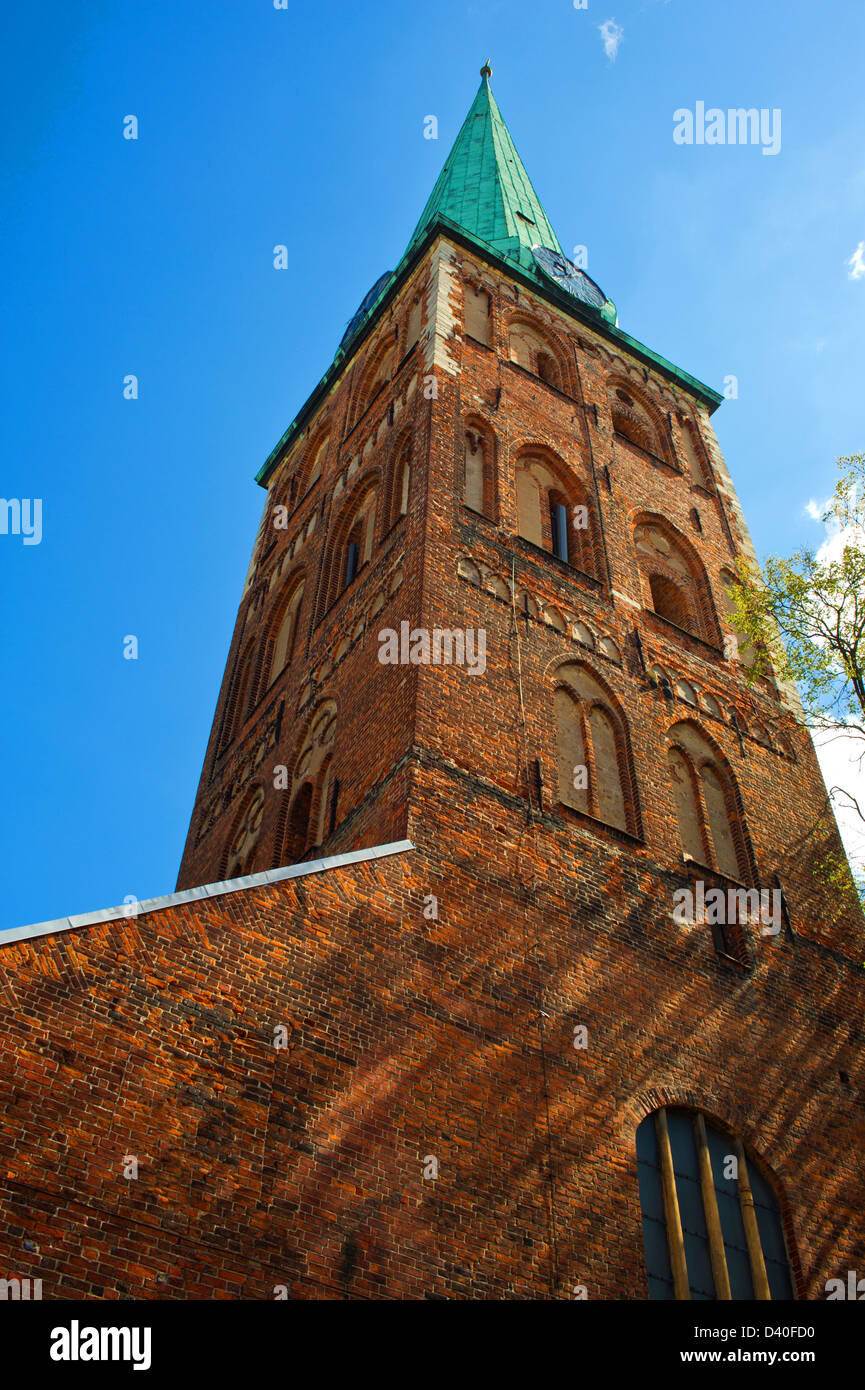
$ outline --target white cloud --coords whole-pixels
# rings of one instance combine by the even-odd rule
[[[853,254],[844,264],[848,267],[848,278],[855,281],[865,277],[865,242],[861,240]]]
[[[611,61],[615,60],[619,47],[624,35],[624,28],[616,23],[614,19],[608,19],[598,26],[602,38],[605,54]],[[865,242],[858,250],[865,250]],[[863,274],[865,274],[865,267],[863,267]]]
[[[827,506],[829,502],[818,503],[812,497],[805,505],[805,513],[813,520],[817,522],[821,522]]]

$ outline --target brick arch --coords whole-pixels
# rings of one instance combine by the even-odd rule
[[[266,801],[266,788],[264,782],[258,780],[244,790],[237,810],[231,822],[231,830],[224,843],[220,858],[219,881],[231,878],[245,876],[254,871],[254,862],[259,849],[261,825]],[[249,825],[244,825],[249,817]]]
[[[238,652],[231,675],[218,741],[218,749],[220,753],[235,740],[255,702],[255,690],[262,649],[256,647],[255,637],[250,635]]]
[[[793,1206],[785,1183],[776,1171],[795,1150],[795,1142],[787,1131],[772,1144],[772,1158],[768,1156],[765,1135],[732,1093],[707,1086],[698,1091],[668,1079],[629,1098],[618,1112],[618,1123],[612,1127],[620,1140],[625,1140],[636,1165],[636,1135],[640,1125],[660,1109],[675,1109],[701,1114],[707,1124],[734,1140],[741,1140],[749,1166],[757,1169],[770,1188],[778,1205],[781,1223],[786,1239],[786,1250],[794,1296],[802,1298],[806,1285],[793,1216]],[[638,1176],[634,1173],[634,1186],[636,1190]]]
[[[398,363],[399,346],[393,332],[391,323],[389,320],[379,340],[371,349],[365,361],[358,371],[352,389],[347,424],[348,430],[352,429],[362,415],[393,377]]]
[[[457,494],[470,509],[495,520],[499,515],[498,459],[499,449],[498,436],[491,423],[475,412],[470,412],[463,418],[460,436],[461,447],[458,451],[458,471]]]
[[[629,377],[614,373],[606,379],[607,403],[614,432],[620,433],[672,467],[678,468],[673,450],[668,423],[663,412],[647,392],[634,384]],[[618,395],[619,391],[630,398],[634,405],[628,405]],[[617,429],[617,421],[627,428]]]
[[[382,475],[380,466],[373,466],[358,475],[349,492],[344,496],[335,519],[331,521],[327,546],[327,554],[322,578],[319,617],[327,611],[342,591],[342,570],[346,557],[346,548],[351,530],[371,493],[375,496],[372,504],[379,513]],[[372,520],[369,559],[377,543],[379,519],[377,514]]]
[[[289,497],[285,500],[289,510],[300,501],[313,484],[325,472],[325,466],[332,441],[332,427],[328,423],[319,425],[311,435],[296,470],[297,486],[294,495],[291,495],[291,484],[289,480]]]
[[[603,555],[598,517],[588,480],[571,467],[550,446],[523,440],[512,453],[517,519],[517,535],[555,554],[555,539],[551,512],[553,500],[564,506],[566,514],[568,564],[596,579],[603,573]],[[584,507],[588,525],[584,528],[575,526],[578,507]]]
[[[658,599],[651,582],[653,575],[677,590],[691,625],[687,627],[673,617],[667,618],[675,625],[711,644],[720,647],[722,638],[711,585],[705,564],[691,541],[664,517],[657,513],[643,510],[633,510],[628,518],[642,584],[644,606],[655,612]],[[669,549],[665,555],[662,548],[664,541]],[[663,610],[659,616],[667,616]]]
[[[524,310],[514,309],[507,315],[504,325],[504,335],[508,360],[515,362],[571,397],[576,394],[576,385],[570,344],[567,338],[560,335]],[[524,332],[528,350],[525,355],[528,360],[521,361],[512,354],[512,336],[520,339],[520,329]],[[553,379],[540,370],[539,353],[545,353],[555,370]]]
[[[628,1098],[617,1113],[618,1123],[613,1126],[614,1131],[633,1145],[640,1123],[661,1108],[676,1108],[699,1112],[717,1128],[741,1140],[749,1155],[754,1157],[779,1198],[784,1194],[784,1185],[775,1170],[786,1161],[796,1148],[796,1140],[788,1131],[774,1140],[771,1146],[772,1158],[768,1159],[764,1132],[752,1118],[733,1092],[703,1085],[698,1091],[668,1077]]]
[[[265,691],[291,662],[293,653],[297,648],[297,631],[302,611],[309,604],[308,577],[306,563],[296,563],[291,566],[274,599],[265,626],[266,637],[263,647],[263,658],[261,666],[261,690]],[[303,589],[290,638],[290,649],[279,671],[271,671],[283,620],[299,589]]]
[[[317,701],[307,719],[288,766],[289,786],[280,793],[285,798],[277,820],[273,851],[274,863],[278,866],[284,862],[296,862],[312,845],[322,842],[315,834],[325,832],[324,819],[327,809],[339,711],[338,701],[332,696],[325,696]],[[289,851],[295,856],[291,861],[284,858]],[[300,824],[299,807],[305,822]],[[298,849],[302,832],[304,845]]]
[[[377,519],[380,538],[384,538],[402,514],[403,490],[403,464],[407,462],[409,470],[409,490],[414,456],[415,433],[413,425],[407,425],[398,432],[387,452],[387,459],[384,467],[385,483],[385,493],[380,510],[382,515]]]
[[[714,833],[706,806],[702,780],[703,768],[710,767],[719,778],[738,864],[738,872],[734,877],[756,877],[756,861],[747,825],[744,804],[733,768],[716,741],[695,718],[673,720],[665,732],[667,751],[675,748],[681,752],[693,773],[697,813],[700,818],[700,833],[707,846],[714,846]],[[679,731],[690,731],[705,748],[696,753]]]
[[[602,675],[588,662],[580,658],[558,661],[547,672],[552,684],[555,711],[556,749],[559,768],[559,800],[577,810],[583,810],[594,817],[634,835],[641,835],[641,815],[628,722],[620,701]],[[572,749],[563,747],[560,721],[564,703],[559,697],[561,692],[573,703],[579,723],[579,734],[574,745],[583,749],[590,782],[597,790],[585,797],[585,805],[578,804],[584,799],[578,793],[565,800],[563,796],[563,768]],[[600,775],[599,758],[609,761],[610,750],[598,748],[598,739],[604,734],[592,720],[592,713],[598,709],[612,728],[613,746],[624,824],[599,813],[601,806],[601,789],[609,784]],[[567,679],[572,672],[577,679]]]

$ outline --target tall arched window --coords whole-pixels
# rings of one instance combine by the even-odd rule
[[[750,877],[750,856],[737,792],[731,776],[708,741],[696,728],[688,723],[679,723],[670,732],[671,746],[668,753],[668,769],[675,803],[681,848],[684,855],[728,878],[741,882]]]
[[[691,545],[662,518],[645,517],[635,526],[634,535],[638,564],[644,586],[644,601],[647,608],[678,628],[715,646],[720,646],[720,631],[704,566]]]
[[[464,432],[464,498],[466,506],[479,513],[493,519],[495,512],[494,459],[494,442],[489,432],[477,426],[471,425]]]
[[[376,481],[367,486],[359,498],[350,504],[345,515],[337,525],[334,543],[331,551],[326,608],[353,582],[361,569],[371,558],[374,549],[378,485]]]
[[[564,805],[583,812],[608,825],[632,833],[637,833],[637,818],[631,762],[624,723],[606,691],[586,668],[576,663],[567,663],[556,672],[558,683],[554,699],[557,737],[558,799]]]
[[[794,1294],[778,1198],[753,1157],[746,1152],[741,1142],[698,1112],[675,1108],[661,1108],[641,1121],[636,1138],[638,1175],[649,1298],[653,1300],[793,1300]]]
[[[702,820],[698,806],[696,789],[690,764],[678,748],[671,748],[668,753],[668,772],[674,796],[681,849],[684,856],[702,864],[707,856],[702,834]]]
[[[273,639],[272,653],[268,673],[268,687],[291,662],[299,620],[304,587],[302,580],[295,588],[285,607],[279,626]]]
[[[564,562],[593,577],[597,575],[594,533],[594,515],[589,503],[587,490],[581,482],[540,457],[526,456],[518,460],[516,471],[518,535],[545,549]]]

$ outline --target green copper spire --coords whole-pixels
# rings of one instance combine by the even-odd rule
[[[490,88],[491,69],[488,62],[481,70],[482,83],[408,244],[411,249],[438,215],[444,216],[504,256],[524,267],[531,266],[530,247],[539,244],[558,251],[562,249],[514,145]]]

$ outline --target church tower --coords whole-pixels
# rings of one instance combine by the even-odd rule
[[[141,1297],[354,1298],[825,1299],[828,1281],[865,1267],[862,921],[829,894],[814,869],[837,839],[811,741],[795,721],[796,691],[746,679],[749,654],[729,621],[728,583],[752,544],[710,420],[723,397],[627,334],[608,295],[564,253],[498,110],[485,65],[477,94],[399,264],[378,279],[352,319],[329,367],[257,475],[266,494],[174,895],[119,911],[22,930],[0,949],[0,989],[14,986],[14,1040],[32,1075],[33,1021],[49,1012],[58,1056],[48,1099],[29,1100],[23,1148],[3,1157],[0,1191],[22,1213],[38,1189],[46,1241],[68,1241],[55,1266],[62,1297],[118,1285]],[[75,1113],[59,1180],[50,1162],[60,1113]],[[154,1229],[171,1232],[165,1271],[153,1273]],[[117,1180],[122,1155],[138,1155],[138,1181]],[[86,1225],[89,1268],[77,1263]]]
[[[723,397],[622,331],[611,299],[564,253],[498,110],[485,65],[479,90],[398,267],[377,281],[349,325],[332,364],[257,476],[267,492],[181,870],[180,888],[408,839],[425,862],[414,909],[400,905],[401,928],[423,943],[422,980],[440,971],[446,1009],[481,1029],[480,1049],[515,1053],[468,1125],[518,1134],[533,1094],[532,1142],[546,1222],[549,1292],[561,1296],[563,1277],[618,1296],[787,1298],[814,1291],[815,1270],[801,1256],[827,1104],[843,1104],[859,1033],[837,1001],[838,971],[852,987],[857,960],[849,945],[862,923],[845,920],[812,871],[825,846],[813,828],[826,797],[811,745],[793,719],[796,691],[745,679],[749,652],[730,623],[729,583],[752,544],[709,418]],[[833,1032],[832,1057],[813,1046],[814,1027]],[[639,1188],[612,1175],[639,1159]],[[465,1091],[452,1101],[462,1123],[475,1103]],[[448,1065],[473,1070],[451,1038]],[[817,961],[833,981],[814,989]],[[814,998],[832,1000],[818,1024]]]

